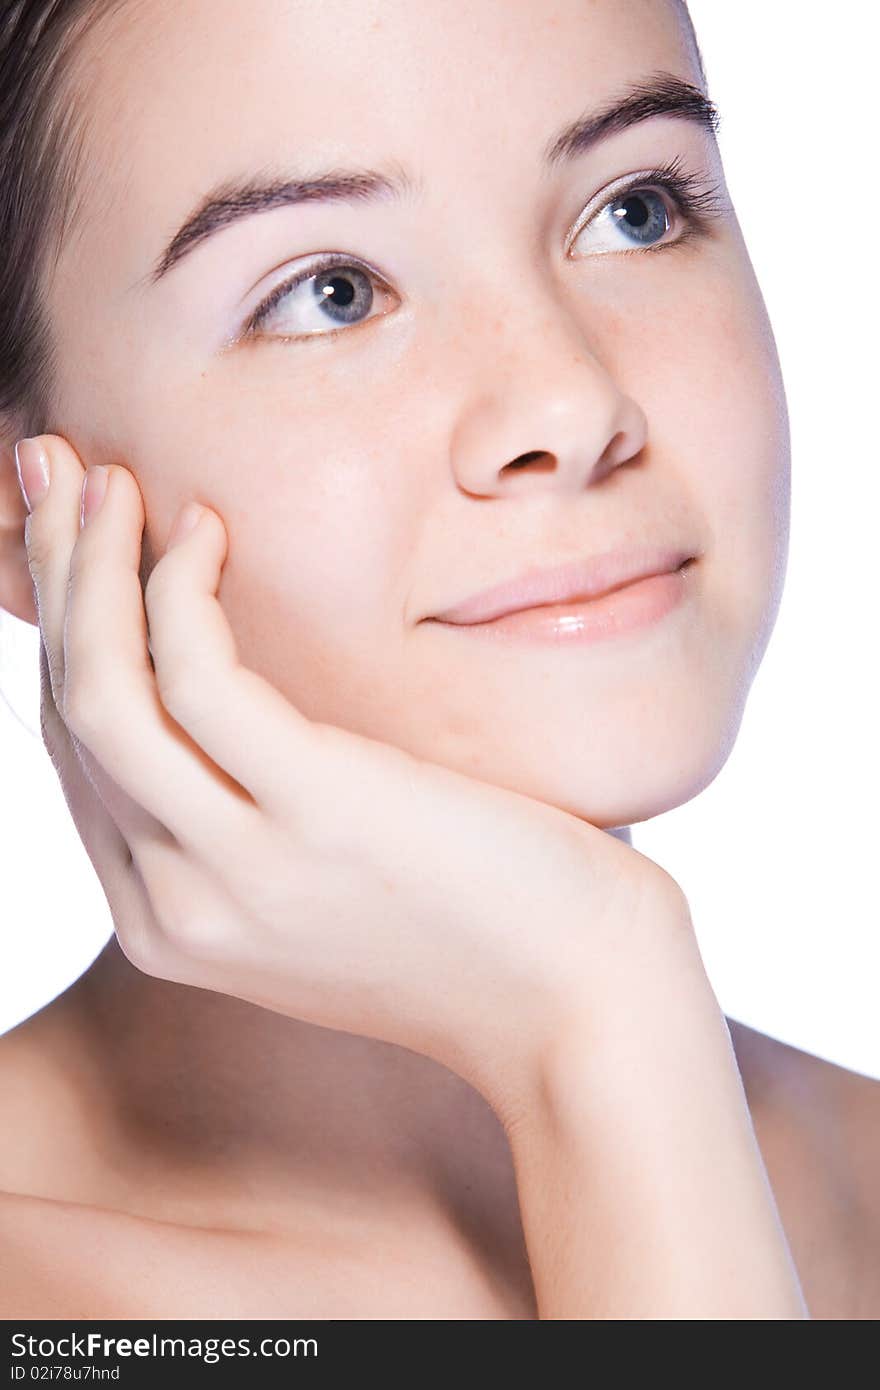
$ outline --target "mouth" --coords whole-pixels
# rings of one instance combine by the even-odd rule
[[[644,546],[608,551],[548,568],[531,568],[512,579],[475,593],[445,610],[432,616],[432,620],[459,626],[483,625],[522,611],[597,601],[647,579],[678,572],[696,558],[691,549],[650,547]]]
[[[482,638],[498,640],[529,641],[555,645],[587,644],[635,633],[652,626],[683,605],[694,592],[694,582],[691,572],[696,564],[696,557],[690,556],[673,568],[639,575],[587,596],[575,595],[556,601],[509,607],[496,616],[479,621],[459,622],[436,618],[430,620],[451,632],[460,632],[475,640]]]

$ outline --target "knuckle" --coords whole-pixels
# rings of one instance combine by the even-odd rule
[[[170,943],[154,930],[144,928],[140,930],[117,930],[117,939],[123,953],[132,966],[140,972],[153,978],[170,981],[180,981],[182,973],[179,968],[179,962],[170,948]]]
[[[157,954],[154,945],[145,932],[124,931],[117,929],[117,939],[122,953],[133,967],[142,973],[159,977],[161,976]]]
[[[184,890],[176,874],[157,877],[146,886],[154,928],[150,944],[151,957],[162,961],[165,969],[172,969],[176,977],[186,974],[185,963],[187,958],[194,959],[198,957],[200,944],[205,940],[205,927],[192,894]]]
[[[133,862],[129,870],[138,878],[142,910],[127,920],[124,929],[115,921],[117,938],[123,953],[132,965],[141,972],[156,978],[176,982],[187,982],[185,960],[177,944],[173,918],[169,923],[166,912],[158,913],[154,885],[146,885],[140,866]]]
[[[191,966],[209,958],[210,944],[215,934],[213,923],[197,910],[192,903],[180,903],[175,911],[163,913],[161,920],[162,944],[165,951],[170,952],[177,963],[175,971],[176,977],[182,981],[191,978]]]
[[[692,925],[689,902],[684,890],[678,881],[657,862],[644,856],[640,906],[649,923],[650,929],[656,929],[660,923],[670,924],[689,929]]]

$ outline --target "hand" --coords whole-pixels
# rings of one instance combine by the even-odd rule
[[[67,440],[47,435],[52,486],[25,523],[41,631],[41,726],[72,814],[107,895],[121,948],[133,965],[150,975],[225,993],[316,1024],[382,1039],[426,1054],[463,1075],[493,1100],[517,1068],[529,1068],[566,1010],[583,1009],[585,992],[609,962],[619,973],[622,947],[640,924],[687,920],[686,901],[671,876],[629,845],[560,809],[413,756],[400,748],[304,717],[274,686],[238,662],[234,638],[216,595],[228,540],[219,514],[205,507],[196,528],[159,559],[143,588],[139,576],[145,508],[131,470],[111,465],[103,505],[80,531],[81,462]]]

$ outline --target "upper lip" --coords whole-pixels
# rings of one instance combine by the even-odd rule
[[[596,598],[643,578],[674,571],[694,556],[694,551],[680,548],[642,546],[603,552],[587,558],[575,559],[551,568],[530,568],[511,580],[494,585],[468,597],[442,612],[430,616],[436,620],[465,625],[487,622],[521,609],[573,600]]]

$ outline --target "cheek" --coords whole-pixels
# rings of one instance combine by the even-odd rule
[[[752,302],[752,313],[730,322],[726,336],[731,356],[730,372],[716,380],[717,427],[720,433],[719,466],[709,472],[706,514],[712,521],[712,543],[724,566],[729,601],[728,618],[731,626],[739,626],[746,640],[751,636],[752,646],[746,659],[746,679],[753,677],[766,648],[781,601],[788,555],[790,516],[790,442],[788,418],[777,354],[762,302]]]
[[[394,725],[394,695],[401,687],[409,551],[405,539],[416,531],[405,495],[390,488],[388,479],[375,471],[384,466],[364,452],[334,454],[324,438],[321,458],[304,438],[296,450],[276,449],[273,463],[260,470],[260,486],[271,486],[272,503],[241,510],[218,595],[235,634],[242,662],[266,677],[308,717],[377,735],[376,718],[388,715]]]
[[[706,574],[716,601],[719,621],[745,648],[740,657],[752,675],[766,647],[781,599],[788,551],[790,508],[790,447],[789,424],[778,356],[764,302],[741,238],[723,263],[713,264],[675,317],[680,332],[665,344],[668,369],[653,389],[662,455],[687,491],[687,499],[703,527],[708,564]]]
[[[417,470],[406,467],[407,449],[390,454],[387,410],[353,427],[351,390],[342,394],[335,407],[328,386],[312,373],[308,385],[310,398],[321,401],[320,419],[295,404],[280,412],[277,400],[291,389],[289,381],[251,387],[246,379],[234,389],[217,373],[170,383],[146,364],[89,405],[80,391],[81,410],[69,429],[72,444],[93,461],[108,459],[132,468],[143,493],[146,515],[142,579],[162,553],[177,507],[189,497],[204,501],[218,512],[227,529],[228,548],[217,594],[235,636],[240,660],[270,681],[307,716],[380,737],[399,723],[407,613],[421,508]]]

